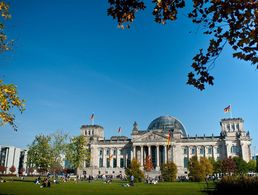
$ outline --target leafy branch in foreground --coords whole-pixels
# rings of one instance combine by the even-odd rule
[[[214,77],[209,73],[226,44],[227,44],[232,48],[233,52],[232,54],[234,58],[250,62],[258,68],[258,58],[257,54],[258,48],[258,0],[192,0],[193,7],[188,16],[192,21],[193,23],[202,25],[204,28],[203,34],[210,36],[209,46],[206,50],[202,49],[193,57],[192,68],[194,69],[188,75],[188,79],[187,84],[192,85],[198,89],[201,90],[205,89],[205,84],[214,85]],[[107,14],[117,21],[120,28],[129,28],[131,23],[135,20],[137,12],[145,9],[146,7],[145,3],[141,0],[107,0],[110,6],[107,11]],[[153,11],[154,21],[161,24],[165,24],[169,21],[173,21],[177,19],[178,9],[185,8],[186,0],[152,0],[154,7]]]

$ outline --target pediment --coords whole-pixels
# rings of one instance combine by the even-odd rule
[[[167,136],[163,134],[156,132],[149,132],[145,134],[138,138],[133,141],[134,142],[162,142],[167,141]]]

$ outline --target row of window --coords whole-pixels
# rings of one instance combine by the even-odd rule
[[[94,134],[94,130],[85,130],[84,134],[87,136],[95,135]]]
[[[118,155],[116,154],[121,155],[122,155],[126,154],[126,150],[124,149],[117,149],[115,148],[111,150],[111,148],[106,148],[105,151],[105,155],[109,156],[110,155]],[[102,156],[104,151],[101,147],[99,150],[99,155]]]
[[[196,154],[197,150],[197,148],[196,147],[192,147],[191,150],[191,154]],[[201,147],[199,151],[200,154],[203,155],[205,154],[205,148],[203,147]],[[187,155],[188,153],[188,149],[186,146],[183,150],[183,153]],[[208,153],[206,154],[212,154],[212,147],[208,147]],[[217,147],[217,152],[218,154],[221,153],[221,148],[219,147]]]
[[[239,154],[240,150],[241,149],[237,146],[233,146],[235,145],[231,146],[230,152],[234,154]],[[202,146],[199,150],[199,154],[204,155],[205,153],[205,148],[203,147]],[[191,154],[196,154],[197,149],[196,147],[192,147],[191,150]],[[221,154],[221,147],[217,147],[216,150],[217,154]],[[187,155],[188,153],[188,149],[186,146],[183,150],[184,154]],[[212,147],[208,147],[208,151],[207,154],[212,154]]]
[[[111,158],[108,158],[104,159],[105,161],[106,159],[106,168],[110,168],[112,164],[113,169],[114,168],[118,167],[117,166],[117,160],[116,158],[110,159]],[[123,158],[120,158],[120,166],[118,166],[122,168],[125,167],[125,162]],[[103,162],[103,158],[99,158],[99,167],[102,168],[103,166]]]
[[[237,125],[233,124],[229,125],[231,124],[227,124],[227,129],[228,131],[232,130],[233,131],[241,129],[239,128],[239,124],[235,124]]]

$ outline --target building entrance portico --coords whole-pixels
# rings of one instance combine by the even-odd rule
[[[154,170],[160,170],[160,166],[163,164],[168,162],[168,156],[167,145],[164,145],[164,143],[162,144],[152,144],[154,145],[148,144],[145,145],[141,144],[142,145],[135,144],[133,147],[133,157],[139,162],[142,169],[143,169],[145,164],[147,160],[147,158],[150,158],[152,162]]]

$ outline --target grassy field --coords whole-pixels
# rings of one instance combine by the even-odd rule
[[[59,195],[69,194],[73,195],[88,194],[118,194],[122,195],[127,194],[161,194],[184,195],[189,194],[194,195],[198,195],[205,194],[201,191],[204,189],[205,185],[204,183],[193,183],[183,182],[163,183],[159,183],[155,185],[151,184],[140,183],[136,183],[133,187],[122,187],[123,182],[119,181],[115,181],[110,184],[105,184],[100,181],[95,181],[91,183],[84,181],[77,183],[73,182],[57,184],[51,184],[51,188],[40,188],[40,185],[37,185],[32,182],[10,181],[4,183],[0,183],[0,195],[14,195],[18,194],[31,195],[39,195],[43,194],[52,195]]]

